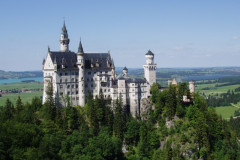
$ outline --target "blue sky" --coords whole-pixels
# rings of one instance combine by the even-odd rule
[[[203,67],[226,66],[240,66],[240,1],[234,0],[229,1],[223,0],[200,0],[196,1],[184,0],[123,0],[119,1],[107,0],[74,0],[68,1],[64,0],[43,0],[39,1],[27,0],[1,0],[0,5],[0,70],[14,71],[37,70],[42,70],[42,61],[47,53],[47,46],[49,45],[52,51],[56,51],[60,50],[59,40],[64,17],[65,18],[70,40],[70,50],[76,51],[81,37],[85,52],[107,52],[109,49],[117,67],[126,66],[130,68],[140,68],[145,62],[145,53],[150,49],[155,55],[155,61],[158,65],[158,68],[175,67]]]

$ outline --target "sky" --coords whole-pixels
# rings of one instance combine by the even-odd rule
[[[155,54],[155,62],[159,68],[192,67],[211,67],[240,66],[240,0],[234,0],[229,1],[223,0],[170,0],[81,0],[43,0],[39,1],[27,0],[0,0],[0,70],[11,71],[25,71],[42,70],[42,60],[46,57],[48,45],[52,51],[60,51],[60,45],[59,41],[64,18],[70,40],[70,50],[76,52],[81,37],[83,47],[85,52],[97,52],[104,53],[110,51],[115,63],[115,67],[141,68],[145,61],[145,55],[149,49]]]

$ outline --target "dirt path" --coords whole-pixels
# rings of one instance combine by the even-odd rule
[[[240,108],[240,107],[232,103],[231,104],[232,106],[238,108]]]

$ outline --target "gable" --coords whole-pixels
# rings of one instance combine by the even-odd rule
[[[47,57],[45,61],[44,68],[45,69],[54,69],[53,61],[52,60],[48,52]]]

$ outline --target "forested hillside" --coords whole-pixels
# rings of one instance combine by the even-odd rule
[[[121,98],[114,102],[112,108],[109,101],[105,101],[101,93],[100,96],[93,99],[91,95],[88,96],[87,103],[84,107],[78,106],[72,106],[68,97],[65,98],[66,104],[65,108],[60,108],[57,102],[54,102],[53,94],[51,84],[47,92],[48,96],[47,102],[42,106],[40,98],[34,98],[31,103],[22,104],[20,97],[14,105],[8,100],[4,106],[0,108],[0,159],[59,159],[70,160],[75,159],[88,160],[95,159],[102,160],[106,159],[113,160],[113,159],[146,160],[151,159],[156,160],[161,159],[165,160],[178,159],[211,159],[222,160],[239,159],[239,146],[235,131],[231,129],[227,122],[223,120],[216,114],[214,109],[208,108],[207,104],[203,97],[197,94],[193,95],[190,94],[186,82],[176,86],[171,86],[166,90],[159,92],[159,85],[154,84],[151,89],[152,96],[151,101],[152,108],[144,115],[134,118],[128,113],[122,105]],[[192,101],[184,103],[182,98],[184,94]]]

